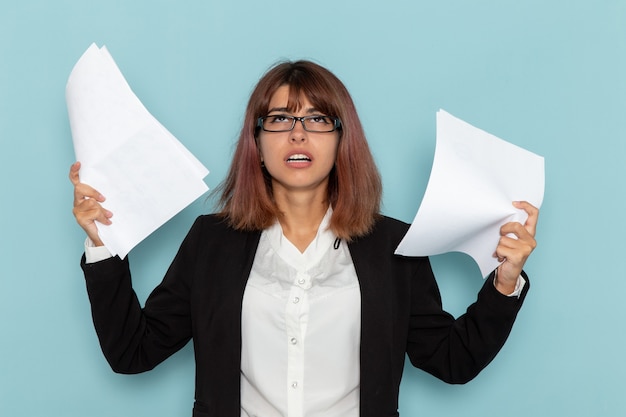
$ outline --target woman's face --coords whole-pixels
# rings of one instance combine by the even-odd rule
[[[261,130],[258,136],[258,143],[261,159],[272,178],[273,193],[308,191],[320,191],[325,193],[327,189],[329,174],[335,163],[339,139],[339,131],[320,133],[306,131],[300,121],[296,121],[293,130],[285,132],[269,132]],[[289,86],[285,85],[278,88],[271,98],[267,115],[281,115],[301,117],[305,116],[324,115],[312,106],[308,99],[304,96],[300,98],[301,108],[295,113],[290,112],[287,108],[289,93]]]

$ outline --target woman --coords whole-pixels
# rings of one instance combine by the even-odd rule
[[[450,383],[463,383],[474,377],[491,361],[506,340],[529,286],[522,267],[535,246],[536,208],[522,201],[513,204],[529,213],[526,224],[506,223],[495,254],[503,263],[490,276],[466,314],[456,319],[442,310],[439,292],[427,258],[404,258],[392,254],[409,226],[378,214],[382,185],[352,101],[343,84],[329,71],[309,61],[280,63],[265,74],[253,91],[228,176],[221,188],[220,213],[197,218],[161,284],[153,292],[142,309],[132,289],[128,261],[109,255],[98,236],[94,221],[109,225],[113,214],[103,207],[104,197],[78,179],[79,163],[74,164],[69,173],[74,186],[74,216],[89,238],[82,262],[96,328],[104,354],[115,372],[130,373],[148,371],[193,339],[196,361],[196,388],[193,416],[397,416],[399,386],[406,353],[414,365]]]

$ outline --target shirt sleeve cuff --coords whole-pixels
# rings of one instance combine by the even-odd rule
[[[96,247],[88,237],[85,241],[85,260],[86,264],[98,262],[113,257],[109,251],[106,246],[102,246]]]
[[[506,295],[509,297],[515,297],[519,298],[525,285],[526,285],[526,281],[523,277],[522,275],[519,275],[517,279],[516,285],[514,291],[510,294]],[[497,277],[498,269],[494,270],[494,275],[493,284],[495,288],[495,284]]]

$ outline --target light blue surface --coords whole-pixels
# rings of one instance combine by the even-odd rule
[[[91,42],[107,45],[131,85],[148,109],[212,171],[206,182],[213,188],[223,179],[251,88],[269,66],[282,58],[310,58],[328,67],[343,80],[353,94],[385,183],[384,213],[411,222],[425,189],[434,151],[435,113],[439,108],[546,158],[546,192],[538,232],[539,246],[527,265],[533,287],[506,347],[479,377],[465,386],[448,386],[417,370],[407,368],[401,390],[400,415],[437,417],[626,416],[624,389],[626,334],[623,302],[626,289],[624,265],[626,150],[626,0],[548,1],[544,0],[346,1],[289,2],[221,1],[146,1],[20,0],[0,9],[0,255],[3,266],[0,276],[0,416],[190,416],[193,397],[193,354],[189,346],[152,372],[136,376],[113,375],[102,356],[92,326],[79,263],[83,237],[71,214],[71,187],[66,175],[74,158],[64,99],[65,82],[73,65]],[[212,207],[201,198],[131,252],[135,284],[142,301],[157,284],[194,218]],[[446,309],[460,315],[482,283],[478,269],[464,255],[453,254],[433,258]]]

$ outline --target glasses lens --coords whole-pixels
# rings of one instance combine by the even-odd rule
[[[335,130],[335,123],[334,119],[328,116],[323,116],[311,116],[303,118],[304,125],[306,130],[313,132],[331,132]]]
[[[277,132],[290,131],[293,127],[294,121],[294,117],[290,116],[280,115],[271,115],[263,118],[263,129],[267,131],[273,132]]]

